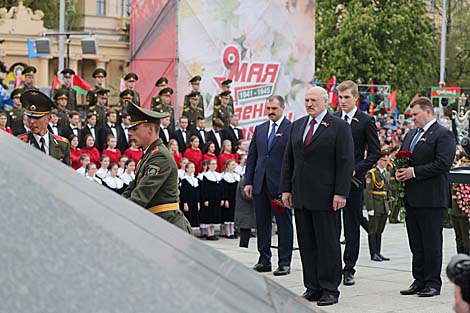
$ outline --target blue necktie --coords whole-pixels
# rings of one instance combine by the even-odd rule
[[[410,145],[410,150],[412,153],[420,137],[420,135],[423,131],[423,129],[421,128],[419,128],[412,141]]]
[[[269,135],[268,140],[268,150],[270,149],[276,134],[276,128],[277,124],[275,123],[272,124],[272,129]]]

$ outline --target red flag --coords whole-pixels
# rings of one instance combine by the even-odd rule
[[[369,95],[369,114],[373,115],[375,112],[374,106],[375,98],[374,82],[371,78],[371,85]]]
[[[394,90],[389,96],[390,104],[389,112],[394,112],[397,106],[396,95],[398,90]]]
[[[51,94],[53,95],[56,88],[57,89],[61,87],[61,82],[59,80],[57,75],[54,75],[52,86]]]
[[[327,92],[330,92],[331,89],[335,87],[336,83],[336,78],[337,77],[333,76],[328,80],[326,87]]]
[[[14,87],[17,88],[18,88],[23,85],[23,83],[21,71],[17,74],[16,79],[14,83]]]
[[[91,86],[84,80],[82,78],[75,74],[74,76],[73,74],[73,88],[80,94],[87,94],[87,91],[91,90]]]
[[[407,115],[411,115],[411,109],[409,104],[408,106],[405,110],[405,114]],[[410,103],[410,104],[418,98],[419,98],[419,93],[417,93],[413,98]]]
[[[330,107],[335,108],[336,108],[337,104],[337,100],[336,83],[336,78],[337,77],[333,76],[328,80],[326,87],[326,89],[328,93],[328,98]]]

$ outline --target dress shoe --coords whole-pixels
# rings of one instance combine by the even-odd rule
[[[381,254],[379,254],[381,253],[377,254],[382,260],[383,261],[390,261],[390,258],[385,257]]]
[[[432,287],[426,287],[420,291],[417,292],[417,295],[420,297],[429,297],[436,296],[440,294],[440,291]]]
[[[306,290],[302,296],[303,298],[311,302],[317,302],[322,296],[322,292],[318,291],[312,291]]]
[[[290,266],[279,266],[273,273],[274,276],[281,276],[285,275],[290,274]]]
[[[381,262],[383,259],[377,254],[375,254],[371,256],[371,260],[374,261]]]
[[[340,240],[340,244],[345,245],[346,243],[346,239],[345,239],[341,241]]]
[[[212,241],[216,241],[220,239],[216,236],[208,236],[207,235],[206,240]]]
[[[412,284],[409,288],[405,290],[401,290],[400,293],[402,295],[414,295],[418,293],[419,291],[423,290],[424,287],[422,287]]]
[[[271,272],[272,270],[272,269],[271,265],[266,265],[258,263],[256,265],[255,264],[253,268],[255,271],[262,272]]]
[[[338,303],[338,297],[334,297],[336,296],[329,294],[325,294],[318,300],[317,305],[320,306],[327,306],[332,305]]]
[[[352,273],[344,273],[343,280],[343,284],[346,286],[351,286],[355,284],[354,274]]]

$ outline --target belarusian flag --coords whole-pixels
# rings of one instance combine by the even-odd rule
[[[61,88],[61,82],[59,80],[57,75],[54,75],[52,86],[51,95],[54,95],[54,91],[57,89]]]
[[[411,115],[411,108],[409,104],[405,110],[405,114],[407,115]],[[417,93],[413,98],[410,103],[410,104],[418,98],[419,98],[419,93]]]
[[[374,115],[375,111],[374,105],[375,101],[375,97],[374,82],[375,81],[371,80],[371,84],[369,94],[369,114]]]
[[[82,94],[86,95],[89,90],[91,90],[91,87],[87,82],[77,75],[73,75],[73,89],[75,89],[76,90],[78,94]]]
[[[389,98],[390,104],[390,108],[388,108],[389,113],[390,112],[394,112],[397,106],[397,99],[396,101],[397,91],[399,90],[395,90],[390,94]]]

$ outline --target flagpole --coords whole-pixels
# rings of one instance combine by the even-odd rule
[[[58,62],[59,60],[58,71],[58,75],[64,68],[64,36],[60,34],[59,39],[59,57]],[[60,5],[59,26],[59,33],[64,33],[65,31],[65,0],[60,0]]]

